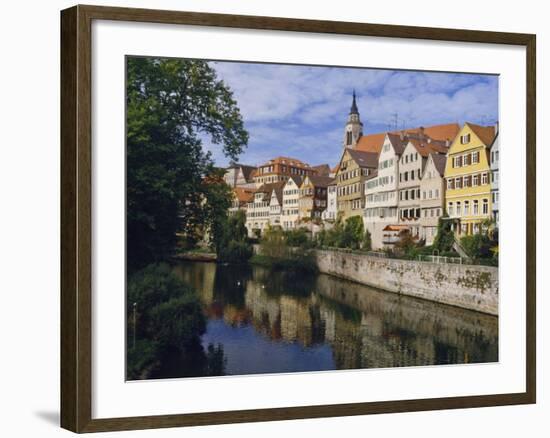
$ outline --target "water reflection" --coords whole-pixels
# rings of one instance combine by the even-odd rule
[[[208,320],[207,331],[202,340],[204,347],[220,345],[223,350],[226,374],[245,374],[424,365],[493,362],[498,360],[498,321],[496,317],[380,291],[325,275],[309,275],[275,272],[257,267],[242,267],[186,262],[175,266],[175,272],[182,280],[196,288],[201,297]]]

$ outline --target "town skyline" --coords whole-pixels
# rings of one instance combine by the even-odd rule
[[[210,65],[233,92],[250,137],[248,146],[239,157],[238,162],[250,165],[261,165],[276,156],[285,155],[314,165],[324,163],[335,167],[342,151],[342,128],[349,113],[353,91],[357,96],[357,102],[365,135],[375,133],[442,124],[471,122],[484,125],[492,124],[498,120],[498,76],[483,74],[409,71],[402,70],[269,64],[211,61]],[[222,145],[214,145],[203,137],[204,148],[212,153],[212,158],[217,166],[226,167],[230,161],[222,154]]]

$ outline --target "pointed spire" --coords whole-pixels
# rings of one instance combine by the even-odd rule
[[[355,88],[353,91],[353,97],[352,104],[350,110],[350,114],[359,114],[356,102],[356,97]]]

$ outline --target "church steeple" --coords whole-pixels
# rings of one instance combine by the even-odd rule
[[[352,104],[350,110],[350,115],[353,114],[359,114],[356,102],[356,97],[355,88],[353,91],[353,97]]]
[[[343,144],[343,148],[355,148],[356,145],[359,139],[362,135],[362,131],[363,125],[361,122],[356,100],[356,94],[354,88],[353,93],[352,102],[345,129]]]

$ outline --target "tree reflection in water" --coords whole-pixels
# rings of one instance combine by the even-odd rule
[[[207,263],[184,262],[177,265],[173,270],[179,278],[197,290],[207,321],[206,331],[201,338],[202,354],[199,346],[193,355],[172,354],[159,358],[161,365],[150,377],[160,378],[199,375],[206,375],[272,373],[341,369],[372,368],[492,362],[498,361],[498,318],[492,316],[395,294],[378,291],[368,287],[321,274],[308,275],[285,272],[273,272],[264,268],[244,266],[226,266]]]

